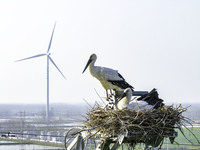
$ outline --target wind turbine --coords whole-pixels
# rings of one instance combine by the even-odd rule
[[[22,61],[30,59],[39,57],[44,56],[48,57],[47,58],[47,98],[46,113],[46,120],[48,124],[49,122],[49,59],[50,61],[56,68],[64,78],[65,79],[66,79],[64,75],[57,66],[53,60],[50,56],[50,52],[49,52],[50,50],[52,41],[55,28],[56,24],[55,22],[54,26],[50,40],[48,48],[46,53],[40,54],[25,58],[15,61],[16,62]]]

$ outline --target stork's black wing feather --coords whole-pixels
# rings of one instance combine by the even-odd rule
[[[124,80],[125,80],[121,74],[119,73],[118,72],[118,76]]]
[[[118,73],[118,76],[123,80],[109,80],[107,81],[112,83],[112,84],[117,86],[121,88],[122,89],[131,88],[133,91],[134,87],[127,83],[121,74]]]
[[[158,97],[158,93],[155,88],[152,90],[152,91],[147,94],[142,96],[137,99],[138,101],[143,100],[141,101],[146,101],[149,105],[153,105],[155,109],[157,109],[164,106],[163,100]]]

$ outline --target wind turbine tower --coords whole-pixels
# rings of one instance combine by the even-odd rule
[[[56,24],[55,22],[54,26],[51,36],[47,51],[46,53],[40,54],[25,58],[15,61],[17,62],[22,61],[30,59],[39,57],[44,56],[48,57],[47,58],[47,97],[46,112],[46,120],[48,124],[49,122],[49,59],[50,61],[56,68],[64,78],[65,79],[66,79],[64,75],[57,66],[53,60],[50,56],[50,50],[52,41],[55,28]]]

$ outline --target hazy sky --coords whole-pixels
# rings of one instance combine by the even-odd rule
[[[134,0],[32,0],[8,0],[0,2],[0,103],[46,103],[46,58],[43,57],[16,63],[15,60],[46,52],[50,38],[54,23],[57,22],[51,49],[51,56],[61,70],[65,75],[67,79],[63,78],[53,65],[50,65],[50,103],[84,103],[83,98],[89,102],[100,101],[94,89],[103,97],[105,96],[105,91],[99,82],[89,74],[88,69],[83,75],[82,72],[89,57],[92,53],[96,53],[98,58],[96,64],[100,66],[108,67],[119,70],[120,74],[137,90],[145,90],[149,91],[154,88],[158,88],[159,96],[167,103],[200,102],[200,0],[195,0]]]

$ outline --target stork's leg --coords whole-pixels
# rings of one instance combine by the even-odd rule
[[[110,94],[113,95],[111,88],[110,90]]]
[[[106,88],[106,100],[108,101],[109,100],[108,91]]]

